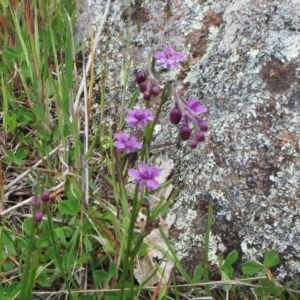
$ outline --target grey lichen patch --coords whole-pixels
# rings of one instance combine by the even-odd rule
[[[296,81],[296,69],[294,65],[289,63],[284,65],[278,58],[272,56],[270,61],[262,68],[259,74],[261,78],[266,84],[266,89],[272,93],[281,93],[289,89],[292,84]]]
[[[194,58],[198,58],[198,61],[203,56],[206,51],[209,35],[209,28],[212,26],[217,27],[221,24],[222,20],[222,13],[216,13],[216,12],[212,10],[208,10],[205,14],[202,28],[191,31],[188,35],[185,42],[189,45],[191,46],[190,49],[191,56]]]

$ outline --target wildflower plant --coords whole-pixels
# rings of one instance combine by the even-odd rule
[[[129,168],[127,172],[128,176],[133,180],[136,186],[133,196],[133,201],[130,214],[130,221],[127,238],[126,254],[124,258],[124,262],[123,273],[119,282],[121,289],[121,299],[125,293],[126,277],[128,270],[130,274],[131,288],[133,285],[133,272],[135,256],[145,237],[150,233],[152,229],[159,227],[159,210],[157,209],[151,212],[147,201],[149,193],[160,187],[160,183],[158,180],[162,170],[158,167],[149,164],[149,156],[153,135],[154,127],[160,116],[162,106],[172,97],[174,102],[173,108],[170,113],[170,122],[177,125],[181,122],[179,134],[184,141],[192,138],[189,143],[190,148],[196,148],[199,142],[204,140],[204,133],[207,129],[207,123],[200,117],[209,110],[197,100],[192,98],[185,100],[177,91],[174,85],[167,83],[162,91],[155,75],[154,67],[156,61],[158,66],[164,66],[168,68],[179,66],[179,62],[188,57],[183,53],[176,53],[172,47],[166,47],[164,50],[155,52],[153,56],[148,56],[142,69],[135,74],[135,79],[138,86],[144,102],[145,108],[135,109],[125,108],[126,113],[125,122],[127,126],[123,129],[127,131],[114,134],[115,139],[114,146],[117,150],[128,154],[135,150],[139,154],[139,162],[135,168]],[[135,237],[134,232],[136,220],[139,212],[143,207],[147,212],[147,218],[144,229],[141,235]],[[160,97],[160,102],[157,110],[152,115],[151,100],[152,97]],[[142,131],[143,138],[141,142],[137,141],[136,135],[128,135],[127,130],[135,134]]]

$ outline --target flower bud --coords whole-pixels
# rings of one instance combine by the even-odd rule
[[[148,85],[146,81],[145,81],[143,82],[139,85],[139,87],[141,92],[144,93],[147,89],[147,85]]]
[[[181,128],[180,131],[180,135],[183,141],[184,140],[188,140],[190,138],[191,132],[190,128],[186,126],[185,126]]]
[[[141,207],[145,208],[149,208],[150,207],[150,203],[148,202],[142,202],[141,205]]]
[[[195,139],[200,142],[204,141],[205,137],[204,133],[200,131],[199,131],[195,133],[194,136]]]
[[[142,72],[140,71],[136,73],[136,82],[139,84],[145,81],[146,79],[146,78]]]
[[[41,222],[43,217],[43,213],[41,211],[37,211],[35,214],[34,219],[35,217],[35,222],[37,223]]]
[[[155,82],[151,87],[151,93],[153,96],[157,96],[160,92],[160,88]]]
[[[50,191],[45,191],[41,194],[41,198],[42,202],[48,202],[50,199],[50,195],[51,195]]]
[[[170,114],[169,118],[171,123],[176,125],[179,124],[180,121],[182,117],[182,115],[181,111],[177,108],[173,108],[170,112]]]
[[[149,91],[145,91],[143,94],[144,101],[145,100],[150,100],[151,96],[151,93]]]
[[[208,130],[208,125],[206,121],[202,120],[201,119],[198,123],[198,125],[200,129],[201,130],[205,132]]]
[[[197,147],[198,143],[198,141],[197,140],[193,138],[193,140],[192,138],[189,142],[189,146],[193,149]]]
[[[31,199],[30,203],[32,206],[39,207],[41,205],[41,201],[40,197],[36,196],[33,196]]]

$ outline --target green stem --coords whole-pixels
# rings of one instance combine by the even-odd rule
[[[59,267],[61,274],[66,285],[67,291],[68,289],[68,294],[70,299],[73,299],[73,295],[72,294],[68,283],[67,278],[63,269],[58,252],[56,245],[54,234],[54,229],[52,221],[52,217],[48,206],[46,204],[46,210],[49,228],[50,228],[50,236],[52,245],[54,249],[55,254],[57,263]],[[22,299],[24,298],[19,298]]]
[[[209,282],[209,277],[208,262],[209,244],[210,235],[212,224],[212,212],[213,214],[212,202],[210,201],[208,208],[208,217],[207,222],[205,239],[204,254],[204,276],[205,282]],[[206,294],[210,296],[211,295],[209,285],[207,285],[206,287],[205,285]]]
[[[26,259],[25,263],[24,272],[22,276],[22,288],[20,294],[20,298],[18,299],[27,299],[26,297],[30,292],[31,287],[30,286],[27,281],[29,277],[29,273],[30,271],[32,258],[33,248],[34,240],[33,242],[35,232],[35,228],[34,221],[32,218],[32,230],[30,230],[30,234],[28,243],[27,244],[26,254]]]
[[[132,207],[132,211],[129,228],[128,233],[127,241],[127,245],[125,253],[124,262],[123,272],[119,282],[120,282],[121,285],[120,298],[122,300],[124,299],[124,292],[126,280],[126,277],[129,270],[129,268],[132,273],[133,271],[133,263],[131,257],[131,249],[134,231],[135,224],[138,213],[139,206],[138,199],[138,185],[136,185],[134,193],[133,203]],[[130,287],[132,295],[133,295],[134,290],[134,286],[132,283]]]
[[[171,84],[169,83],[167,83],[164,88],[162,94],[160,103],[157,111],[155,117],[154,121],[149,125],[151,126],[146,128],[144,136],[145,142],[143,146],[143,148],[141,152],[141,160],[144,161],[146,154],[147,148],[149,152],[150,150],[150,148],[155,125],[156,125],[160,115],[162,108],[162,107],[164,104],[168,99],[170,95],[171,88]]]

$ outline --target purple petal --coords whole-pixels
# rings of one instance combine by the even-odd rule
[[[138,181],[142,180],[141,179],[141,175],[140,172],[135,169],[129,169],[128,171],[128,175]]]
[[[159,52],[155,52],[153,56],[158,59],[165,59],[167,56],[165,52],[163,51],[157,51]]]
[[[164,50],[165,53],[169,55],[173,55],[175,52],[173,48],[169,46],[170,47],[166,47]]]
[[[115,139],[120,140],[127,140],[129,136],[128,134],[124,133],[114,133],[114,135]]]
[[[139,168],[140,173],[144,175],[145,174],[147,174],[148,168],[147,164],[143,162],[140,163],[138,168]]]
[[[192,110],[196,113],[199,114],[207,112],[208,109],[207,106],[201,105],[199,101],[195,99],[191,98],[186,101],[186,105]]]
[[[208,111],[208,107],[204,105],[200,105],[197,110],[197,113],[202,114],[202,113],[206,113]]]
[[[117,141],[118,142],[114,142],[114,146],[118,149],[121,150],[126,148],[126,145],[124,143]]]
[[[156,167],[150,167],[149,170],[149,178],[155,179],[154,178],[159,176],[162,170]]]
[[[159,182],[153,179],[150,179],[146,181],[146,183],[148,187],[150,190],[151,191],[155,189],[160,186]]]
[[[187,55],[183,53],[174,53],[176,54],[172,55],[172,59],[177,60],[183,60],[187,58]]]
[[[143,179],[139,184],[139,190],[143,190],[144,187],[146,183]]]
[[[136,149],[141,149],[142,147],[142,143],[135,141],[130,141],[128,144],[128,146],[133,148]]]

